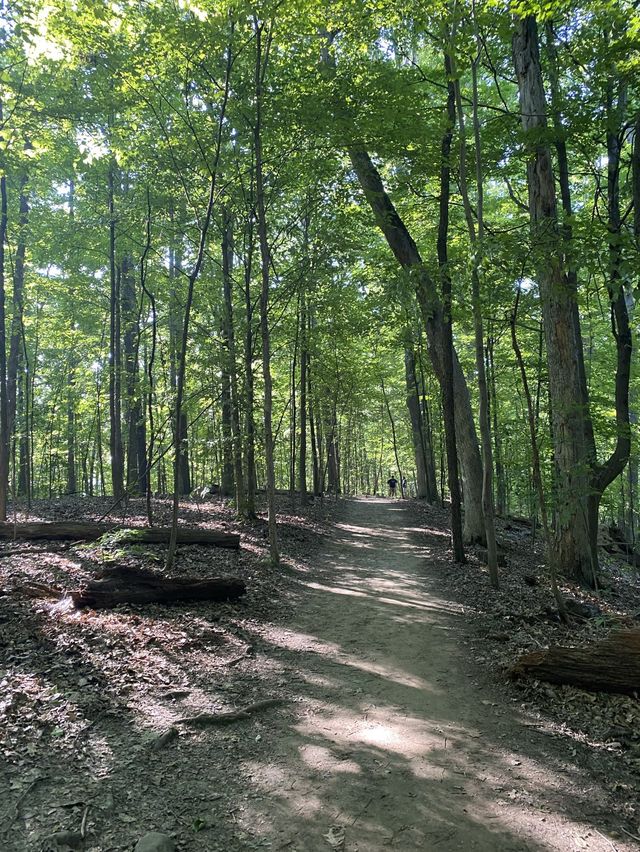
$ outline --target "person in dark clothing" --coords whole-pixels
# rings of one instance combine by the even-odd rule
[[[388,481],[389,492],[391,497],[396,497],[396,492],[398,481],[393,474]]]

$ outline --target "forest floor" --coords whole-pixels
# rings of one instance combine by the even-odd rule
[[[500,526],[507,561],[500,593],[490,591],[484,566],[473,555],[466,567],[452,564],[445,512],[410,501],[371,498],[330,501],[297,512],[282,503],[279,521],[284,563],[276,570],[267,563],[264,522],[241,527],[243,545],[239,552],[192,546],[180,548],[178,570],[201,577],[231,572],[244,578],[250,591],[242,603],[123,606],[111,611],[73,611],[67,599],[52,601],[25,593],[34,581],[73,590],[107,563],[162,567],[163,547],[101,543],[5,542],[0,547],[0,744],[0,848],[5,852],[46,852],[53,849],[130,850],[146,830],[170,834],[181,852],[260,850],[372,852],[376,850],[636,850],[640,833],[640,707],[634,698],[591,694],[577,689],[506,680],[504,672],[521,651],[558,641],[580,643],[603,634],[615,624],[632,624],[631,614],[640,608],[637,585],[614,563],[604,565],[608,585],[597,602],[599,616],[565,628],[547,612],[553,601],[528,528],[513,522]],[[98,519],[109,501],[83,500],[39,503],[31,519]],[[225,726],[180,724],[180,717],[241,708],[266,699],[279,700]],[[233,529],[232,513],[218,502],[184,507],[183,518],[189,523]],[[130,520],[142,522],[142,502],[133,500],[126,511]],[[158,519],[168,512],[168,503],[157,504]],[[157,738],[173,728],[178,733],[165,741]],[[584,600],[579,589],[564,591]]]

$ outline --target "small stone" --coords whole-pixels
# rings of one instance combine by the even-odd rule
[[[175,845],[173,839],[168,835],[157,832],[148,832],[138,841],[133,852],[175,852]]]

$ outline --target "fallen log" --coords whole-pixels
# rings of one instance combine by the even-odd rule
[[[628,630],[617,630],[610,633],[605,639],[582,648],[572,648],[553,646],[547,649],[528,653],[519,658],[508,674],[514,678],[527,675],[552,683],[567,684],[593,691],[627,694],[640,693],[640,628]]]
[[[94,522],[65,522],[31,522],[14,524],[8,523],[0,523],[0,538],[16,539],[81,540],[96,540],[108,533],[118,533],[118,541],[124,543],[168,543],[171,531],[169,527],[135,527],[126,528],[114,524]],[[240,535],[211,529],[193,528],[178,526],[178,544],[198,544],[237,549],[240,544]]]
[[[156,572],[124,566],[118,566],[104,570],[100,577],[90,581],[82,588],[70,594],[76,608],[106,609],[125,603],[141,604],[154,603],[171,603],[181,601],[235,601],[246,593],[245,583],[241,579],[230,576],[222,576],[204,580],[192,577],[166,577]]]

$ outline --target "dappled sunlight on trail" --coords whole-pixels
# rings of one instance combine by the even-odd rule
[[[595,791],[583,791],[579,771],[568,755],[560,761],[546,751],[544,736],[518,722],[507,700],[498,701],[475,684],[454,634],[460,627],[461,607],[429,593],[429,572],[435,559],[448,559],[442,530],[417,530],[403,501],[377,500],[345,500],[345,518],[311,568],[293,569],[299,589],[293,626],[266,628],[262,637],[277,660],[294,705],[290,715],[282,714],[269,727],[270,757],[245,764],[247,782],[266,797],[243,815],[274,848],[304,851],[327,849],[329,840],[344,837],[344,849],[372,852],[389,848],[404,850],[526,850],[611,849],[610,842],[588,824]]]

